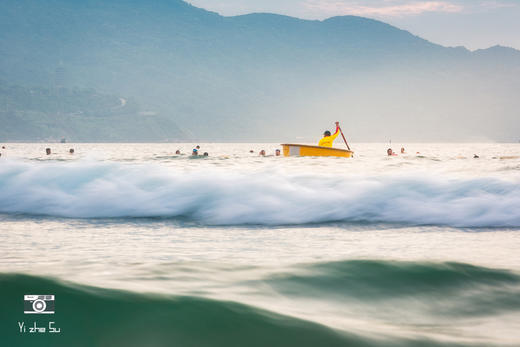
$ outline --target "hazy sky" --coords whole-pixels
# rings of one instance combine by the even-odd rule
[[[498,44],[520,49],[520,0],[441,0],[437,1],[427,0],[187,0],[194,5],[226,15],[232,15],[256,12],[269,12],[310,19],[321,19],[338,15],[356,15],[378,19],[409,31],[433,42],[449,46],[465,46],[470,49],[485,48]]]

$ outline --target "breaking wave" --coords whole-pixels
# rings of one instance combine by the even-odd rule
[[[382,175],[369,177],[361,176],[336,176],[313,174],[293,175],[281,172],[241,172],[204,169],[199,172],[185,172],[178,169],[162,167],[133,166],[117,163],[84,162],[80,163],[35,163],[4,161],[0,167],[0,213],[38,215],[77,218],[160,217],[179,218],[207,225],[242,225],[246,224],[275,225],[339,222],[397,223],[417,225],[446,225],[458,227],[520,227],[520,183],[494,178],[458,179],[434,176],[409,177]]]

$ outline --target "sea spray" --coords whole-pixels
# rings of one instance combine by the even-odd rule
[[[328,175],[316,173],[300,174],[265,171],[260,172],[226,171],[209,168],[194,173],[167,167],[109,162],[72,162],[35,163],[5,160],[0,167],[0,213],[11,214],[43,215],[74,218],[151,217],[179,218],[207,225],[282,225],[337,222],[375,222],[420,225],[446,225],[460,227],[520,227],[520,182],[492,177],[466,178],[432,175],[413,176],[402,174],[398,176],[382,174],[370,176],[354,175]]]

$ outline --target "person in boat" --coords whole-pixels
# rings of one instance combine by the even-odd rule
[[[339,129],[339,122],[335,122],[336,126],[336,129],[334,134],[330,134],[332,133],[328,130],[327,129],[324,133],[324,137],[319,141],[318,146],[327,147],[332,147],[333,141],[336,139],[340,132]]]

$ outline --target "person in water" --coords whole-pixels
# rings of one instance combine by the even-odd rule
[[[281,152],[280,153],[280,149],[276,149],[275,151],[275,155],[278,156],[280,156]]]
[[[328,147],[332,147],[333,141],[336,139],[340,132],[339,129],[339,122],[335,122],[336,126],[336,128],[335,133],[331,135],[331,132],[328,130],[324,132],[324,137],[319,141],[318,146]]]
[[[405,149],[404,147],[401,147],[401,151],[400,149],[401,154],[406,154]]]
[[[387,155],[390,156],[395,156],[398,155],[394,152],[393,151],[391,148],[388,148],[387,151]]]
[[[209,153],[208,152],[204,152],[203,155],[203,156],[208,157],[209,155]]]
[[[195,147],[195,149],[193,149],[192,154],[192,156],[198,156],[198,151]]]
[[[71,154],[71,155],[75,153],[73,152],[75,152],[73,148],[72,148],[70,149],[69,150],[69,154]]]
[[[178,155],[182,154],[181,153],[181,151],[180,150],[176,150],[175,154]]]
[[[51,148],[46,148],[46,155],[50,155],[51,153]]]
[[[266,154],[265,150],[261,150],[259,153],[260,156],[265,156]]]

